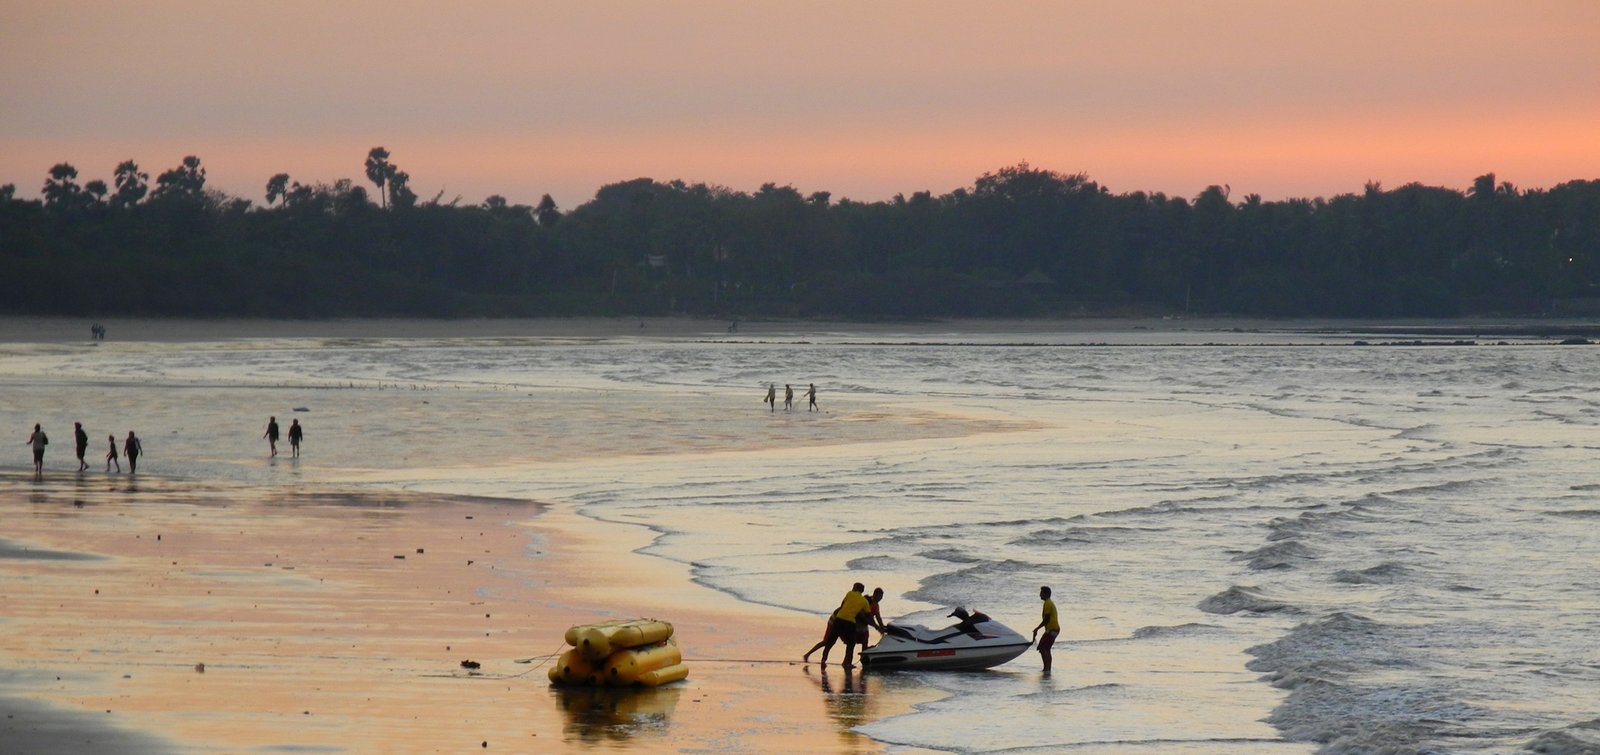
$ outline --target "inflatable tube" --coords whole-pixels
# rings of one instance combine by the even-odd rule
[[[584,656],[592,661],[603,660],[619,649],[639,647],[661,642],[673,636],[673,626],[668,622],[644,619],[584,627],[578,632],[572,645],[581,651]]]
[[[685,679],[688,674],[688,667],[681,663],[641,673],[632,683],[636,686],[655,687]]]
[[[547,673],[552,682],[581,685],[601,683],[603,679],[602,670],[595,667],[591,662],[575,649],[569,649],[560,656],[556,663]]]
[[[607,683],[616,686],[631,684],[644,673],[682,663],[682,656],[676,642],[669,638],[665,642],[644,647],[616,651],[608,657],[604,665],[603,676]]]
[[[609,627],[619,627],[639,621],[639,619],[615,619],[606,621],[582,625],[575,625],[566,630],[564,637],[566,644],[575,647],[579,647],[581,633],[590,629],[601,629]]]

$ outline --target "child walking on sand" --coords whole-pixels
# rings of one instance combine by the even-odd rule
[[[118,474],[122,471],[121,469],[117,447],[117,442],[114,435],[108,435],[108,442],[109,448],[105,457],[106,461],[106,472],[109,473],[113,464],[116,465]]]

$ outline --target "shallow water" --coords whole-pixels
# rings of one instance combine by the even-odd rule
[[[25,467],[24,430],[39,420],[52,435],[51,471],[68,469],[70,421],[86,423],[95,470],[108,434],[138,429],[148,450],[140,469],[153,474],[306,484],[333,482],[563,501],[598,519],[650,526],[661,534],[649,552],[692,565],[698,582],[746,599],[820,616],[855,579],[886,588],[885,615],[933,625],[954,605],[976,606],[1025,633],[1037,622],[1037,585],[1052,584],[1065,623],[1053,677],[1043,678],[1031,653],[992,673],[915,676],[950,695],[907,716],[863,719],[857,730],[891,744],[969,751],[1140,748],[1165,752],[1440,750],[1459,751],[1600,747],[1600,602],[1592,583],[1600,557],[1600,467],[1594,465],[1600,350],[1525,342],[1458,346],[1359,346],[1334,334],[1195,333],[1178,339],[1136,331],[1087,334],[929,333],[790,332],[740,339],[271,339],[178,343],[0,345],[0,421],[19,430],[15,467]],[[306,459],[267,461],[260,433],[268,413],[307,424]],[[796,410],[770,412],[759,400],[768,381],[796,385]],[[805,412],[803,384],[815,382],[823,412]]]

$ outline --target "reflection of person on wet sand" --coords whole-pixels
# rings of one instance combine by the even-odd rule
[[[770,385],[763,402],[769,404],[769,411],[775,411],[776,392],[775,383]]]
[[[821,666],[817,678],[820,689],[824,694],[824,702],[828,716],[838,723],[842,734],[854,734],[853,729],[868,720],[869,709],[868,678],[864,673],[858,679],[857,672],[845,671],[842,687],[835,688],[830,672],[826,666]],[[811,671],[808,666],[804,672],[809,675]]]
[[[116,465],[118,474],[122,471],[119,459],[116,439],[114,435],[108,435],[108,451],[106,455],[106,472],[109,473],[113,464]]]

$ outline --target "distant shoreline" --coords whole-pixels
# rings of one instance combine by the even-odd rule
[[[802,335],[818,331],[859,335],[886,334],[1010,333],[1027,334],[1117,332],[1341,334],[1387,338],[1418,337],[1479,338],[1501,337],[1600,338],[1600,318],[1276,319],[1231,317],[1147,318],[952,319],[903,321],[862,321],[765,319],[737,320],[683,317],[613,318],[592,317],[419,319],[411,318],[267,319],[249,318],[112,318],[0,316],[0,343],[90,343],[90,325],[100,323],[107,327],[107,342],[177,342],[256,338],[602,338],[759,338],[765,335]]]

